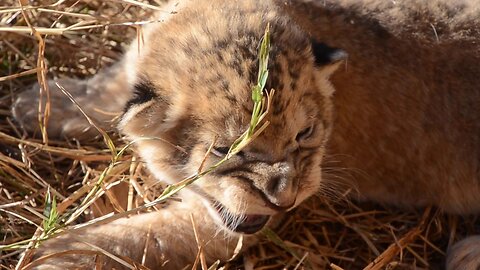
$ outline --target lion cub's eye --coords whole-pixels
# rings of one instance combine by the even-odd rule
[[[228,147],[213,147],[211,151],[211,153],[218,157],[224,157],[228,152],[230,148]]]
[[[314,129],[314,125],[312,125],[300,131],[296,136],[296,141],[299,142],[303,140],[305,140],[312,136]]]

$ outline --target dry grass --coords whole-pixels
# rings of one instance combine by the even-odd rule
[[[48,190],[57,197],[59,213],[77,213],[75,222],[81,223],[96,217],[101,217],[111,212],[121,213],[154,200],[159,193],[159,187],[151,185],[142,163],[137,161],[131,153],[126,153],[111,169],[97,190],[95,188],[105,169],[109,168],[112,156],[109,150],[100,137],[85,144],[74,141],[49,141],[47,146],[42,140],[27,134],[13,122],[9,109],[14,95],[34,82],[53,76],[87,77],[120,58],[126,42],[137,33],[137,23],[150,14],[161,1],[139,2],[131,0],[94,1],[90,0],[66,1],[18,1],[8,0],[0,10],[0,199],[0,241],[4,245],[20,242],[40,235]],[[308,201],[287,217],[276,231],[280,239],[267,238],[234,261],[224,265],[228,269],[242,268],[269,269],[300,269],[310,267],[314,269],[436,269],[442,265],[446,248],[450,242],[473,230],[476,218],[461,218],[439,214],[435,209],[412,211],[395,210],[368,203],[352,203],[342,197],[334,201],[324,199],[332,196],[319,196]],[[0,252],[0,269],[12,269],[19,264],[20,249],[7,249]],[[90,192],[93,199],[89,202],[90,207],[81,208],[82,202]],[[124,145],[112,133],[117,149]],[[36,29],[36,34],[32,35],[30,25]],[[20,2],[26,6],[20,10]],[[26,240],[25,245],[34,243]]]

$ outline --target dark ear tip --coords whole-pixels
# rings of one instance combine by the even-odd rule
[[[318,42],[316,40],[312,39],[312,51],[314,55],[315,59],[315,62],[317,66],[322,66],[331,64],[344,60],[348,57],[348,55],[344,50],[337,48],[331,47],[324,43]]]

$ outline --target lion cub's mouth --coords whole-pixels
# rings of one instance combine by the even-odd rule
[[[257,232],[263,228],[269,220],[270,216],[268,215],[235,215],[229,212],[222,204],[217,201],[211,204],[217,212],[225,226],[233,231],[248,234],[252,234]]]

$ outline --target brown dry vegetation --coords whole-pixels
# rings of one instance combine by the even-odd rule
[[[12,119],[9,108],[15,95],[36,81],[58,76],[87,77],[119,59],[128,40],[137,33],[137,26],[131,24],[147,17],[161,1],[138,2],[130,0],[26,1],[6,0],[0,9],[0,245],[8,245],[40,235],[47,189],[57,197],[60,212],[81,212],[75,223],[81,223],[114,211],[118,213],[153,200],[158,193],[157,188],[148,184],[148,177],[141,162],[131,162],[134,157],[130,151],[114,166],[95,195],[91,207],[84,211],[79,210],[79,204],[94,187],[102,172],[109,166],[112,156],[100,136],[86,143],[69,140],[49,140],[48,145],[43,142],[40,134],[27,134]],[[280,227],[275,230],[281,239],[280,243],[274,243],[266,238],[258,245],[239,256],[236,260],[225,265],[225,269],[250,268],[260,269],[307,268],[322,269],[436,269],[442,265],[448,243],[471,231],[476,218],[462,218],[440,214],[435,209],[404,211],[372,204],[350,202],[341,195],[321,194],[303,205],[286,218]],[[13,269],[18,263],[22,249],[13,248],[0,250],[0,269]],[[327,177],[335,177],[337,170],[330,167],[328,161],[325,170]],[[118,149],[125,145],[115,134],[111,134]],[[34,35],[29,25],[37,30]],[[23,11],[19,8],[21,1],[24,6]]]

